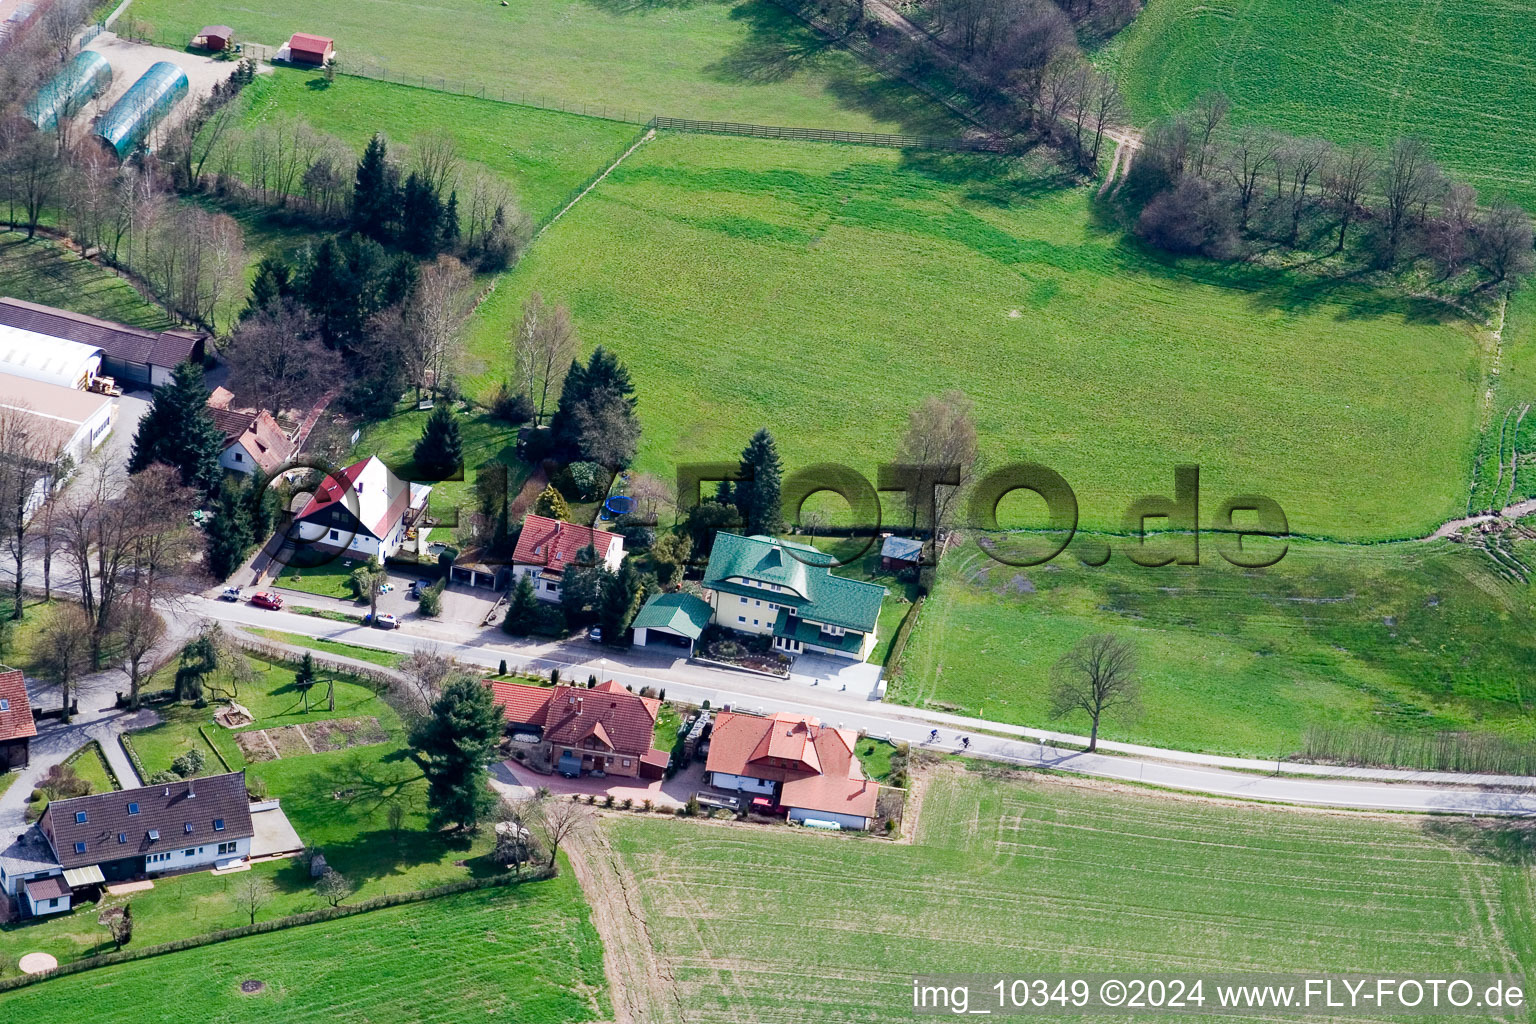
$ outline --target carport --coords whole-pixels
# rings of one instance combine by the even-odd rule
[[[646,602],[632,623],[635,644],[641,646],[659,646],[670,645],[686,649],[691,656],[693,647],[709,622],[712,612],[710,606],[700,598],[691,594],[679,592],[659,595]]]

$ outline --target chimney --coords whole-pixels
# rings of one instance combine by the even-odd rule
[[[189,778],[188,782],[187,797],[189,799],[195,798],[195,780]]]
[[[582,713],[584,701],[584,697],[576,697],[576,713],[579,717]]]

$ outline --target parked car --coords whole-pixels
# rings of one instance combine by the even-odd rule
[[[258,592],[251,597],[250,603],[258,607],[276,610],[283,608],[283,599],[280,595],[269,592]]]
[[[238,586],[225,587],[221,594],[220,599],[228,601],[237,602],[241,600],[242,596],[242,588]]]
[[[591,642],[600,643],[603,641],[603,634],[600,626],[593,626],[587,632],[587,637]]]
[[[422,584],[421,580],[413,580],[410,584],[407,591],[407,597],[411,599],[415,599],[419,600]]]
[[[400,628],[400,622],[397,616],[390,614],[380,614],[371,623],[374,627],[384,629],[396,629]]]

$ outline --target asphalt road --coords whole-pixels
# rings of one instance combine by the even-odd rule
[[[376,649],[407,654],[428,643],[469,664],[493,668],[504,658],[510,666],[543,670],[558,665],[567,676],[578,678],[589,672],[627,684],[665,687],[669,697],[754,710],[789,711],[819,716],[824,722],[946,753],[964,750],[989,759],[1221,797],[1363,810],[1517,816],[1536,815],[1536,788],[1523,779],[1510,779],[1510,787],[1476,786],[1436,778],[1432,773],[1392,773],[1388,776],[1418,781],[1381,782],[1363,778],[1311,778],[1226,768],[1195,762],[1174,763],[1167,758],[1191,756],[1167,751],[1163,757],[1081,753],[1034,740],[962,731],[976,729],[1021,733],[1016,727],[962,719],[868,701],[834,690],[689,665],[631,668],[619,664],[602,649],[578,643],[534,650],[502,642],[499,633],[479,630],[471,643],[352,626],[284,611],[277,612],[205,598],[193,598],[185,612],[234,624],[258,626],[302,635],[326,637]],[[1218,759],[1258,767],[1264,762]]]

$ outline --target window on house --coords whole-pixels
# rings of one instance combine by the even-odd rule
[[[127,834],[123,832],[118,832],[118,843],[123,844],[127,842]]]
[[[754,602],[756,606],[761,607],[762,603],[760,599]]]
[[[244,461],[242,452],[234,452],[234,461],[238,462],[242,462]]]
[[[140,813],[139,803],[131,802],[127,806],[127,811],[129,815],[136,815]]]
[[[74,852],[77,854],[84,854],[86,851],[86,844],[83,842],[76,842],[74,845]]]
[[[746,620],[745,616],[738,616],[738,622],[745,623]]]
[[[193,826],[191,822],[184,823],[184,834],[191,834],[193,830]]]
[[[75,823],[80,824],[87,823],[87,812],[83,811],[78,811],[75,815]]]
[[[0,711],[8,711],[10,708],[10,701],[6,698],[0,698]]]
[[[183,851],[183,857],[190,857],[195,855],[195,849],[187,849]]]
[[[158,830],[151,829],[147,831],[147,837],[150,842],[159,841],[160,835]]]
[[[224,819],[214,819],[213,824],[214,831],[222,831],[225,827]]]
[[[329,532],[329,539],[335,540],[339,539],[339,531],[334,529]]]
[[[53,898],[46,901],[45,907],[52,908],[56,907],[58,902],[57,898]]]
[[[623,759],[622,763],[624,767],[631,767],[631,759]]]
[[[217,849],[218,855],[225,855],[237,852],[237,844],[234,842],[220,843]]]
[[[739,598],[741,604],[745,605],[748,601],[748,599],[744,597]]]

